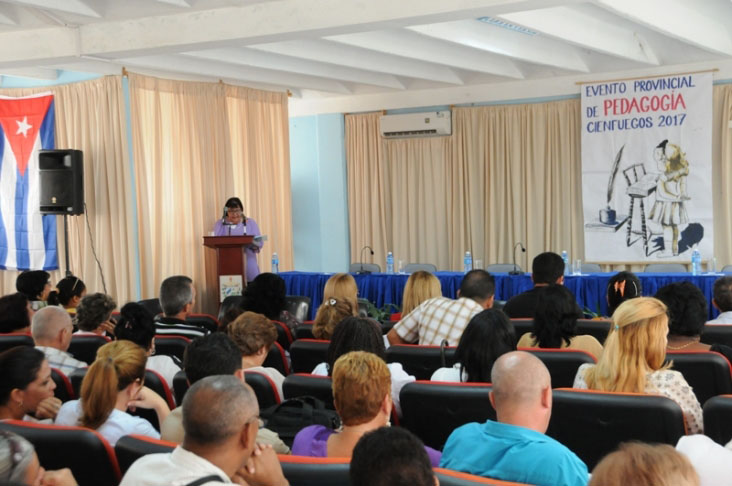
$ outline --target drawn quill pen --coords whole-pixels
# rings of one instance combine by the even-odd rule
[[[624,144],[618,152],[613,163],[608,184],[607,195],[607,203],[609,209],[612,197],[614,186],[615,179],[617,175],[619,168],[622,155],[624,148]]]

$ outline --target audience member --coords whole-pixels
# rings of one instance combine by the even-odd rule
[[[73,276],[67,276],[58,282],[56,286],[56,293],[52,292],[48,299],[49,305],[59,305],[66,309],[69,314],[76,315],[76,310],[82,298],[86,295],[87,291],[86,287],[83,281],[77,277]]]
[[[605,343],[604,351],[597,364],[584,364],[579,367],[574,384],[574,388],[616,392],[647,393],[663,395],[678,403],[682,410],[688,431],[692,434],[701,433],[703,428],[701,405],[681,373],[668,369],[670,365],[665,365],[668,324],[667,308],[660,300],[648,297],[639,297],[623,302],[615,311],[612,318],[612,327]]]
[[[621,444],[618,450],[604,457],[592,472],[592,477],[588,486],[699,486],[699,477],[687,458],[669,445],[663,444],[652,445],[634,442]],[[725,479],[729,478],[728,473]]]
[[[492,307],[494,298],[495,282],[493,277],[487,272],[483,270],[472,270],[465,275],[461,283],[457,300],[450,299],[445,297],[435,297],[424,302],[404,317],[388,332],[387,337],[391,344],[404,344],[417,343],[421,345],[440,345],[444,339],[453,345],[458,342],[465,328],[472,317],[483,310]]]
[[[31,271],[24,271],[19,274],[16,280],[16,289],[25,296],[31,303],[31,307],[34,311],[46,306],[49,295],[52,289],[49,272],[41,270],[35,270]]]
[[[362,435],[354,448],[350,464],[350,478],[352,486],[439,486],[439,482],[434,473],[423,443],[420,439],[406,429],[399,427],[382,427]]]
[[[364,351],[353,351],[343,355],[334,363],[332,381],[334,403],[343,425],[339,432],[320,425],[314,425],[303,428],[295,437],[292,449],[293,454],[316,457],[350,457],[357,442],[365,433],[387,425],[391,414],[392,404],[390,389],[391,379],[388,367],[381,357]],[[439,463],[440,452],[429,448],[425,448],[430,456],[430,461],[434,467]]]
[[[0,333],[30,333],[31,318],[34,314],[30,302],[24,294],[20,293],[16,293],[0,297]]]
[[[275,453],[270,446],[263,446],[256,443],[259,408],[253,390],[233,376],[210,376],[195,383],[186,393],[182,407],[183,426],[186,435],[183,443],[170,453],[149,454],[137,460],[129,469],[123,478],[120,486],[160,486],[196,484],[219,485],[234,483],[264,486],[284,486],[288,484]]]
[[[55,368],[68,375],[75,370],[89,365],[85,362],[75,359],[68,351],[73,332],[73,327],[71,316],[63,308],[56,306],[47,306],[36,312],[32,320],[31,331],[37,349],[42,350],[51,368]]]
[[[101,293],[93,293],[82,298],[76,310],[76,324],[79,329],[76,334],[83,335],[113,335],[114,331],[115,323],[112,317],[112,312],[116,309],[117,304],[111,296]]]
[[[708,314],[708,304],[704,295],[699,288],[690,282],[676,282],[665,286],[658,290],[655,297],[660,300],[667,306],[669,319],[668,323],[669,331],[667,341],[667,350],[676,351],[714,351],[723,354],[728,360],[732,360],[732,350],[729,346],[717,344],[711,345],[700,343],[701,335],[704,328]]]
[[[476,315],[471,319],[461,337],[455,352],[456,364],[451,367],[440,368],[434,372],[431,378],[432,381],[454,382],[490,382],[492,368],[496,360],[505,353],[516,350],[516,337],[514,327],[504,312],[497,309],[486,309]]]
[[[401,316],[405,316],[411,312],[423,302],[433,298],[442,296],[441,284],[438,278],[431,273],[424,271],[417,271],[410,275],[405,285],[403,293]]]
[[[98,349],[96,359],[89,368],[82,382],[79,400],[74,400],[64,403],[58,413],[55,423],[59,425],[81,426],[97,430],[113,447],[119,438],[125,435],[136,434],[159,438],[159,433],[146,419],[130,415],[126,411],[131,407],[155,410],[161,424],[170,411],[164,399],[152,390],[144,386],[146,355],[144,350],[132,342],[123,340],[107,343]]]
[[[590,335],[576,335],[577,320],[583,317],[583,313],[576,301],[572,292],[562,285],[550,284],[542,289],[538,294],[537,302],[533,324],[534,330],[521,336],[517,346],[521,348],[569,348],[585,351],[598,358],[602,353],[602,346],[596,338]]]
[[[144,349],[147,356],[146,369],[154,371],[162,376],[170,388],[173,389],[173,378],[181,369],[178,362],[168,355],[155,355],[155,328],[154,317],[146,308],[139,304],[131,302],[122,307],[119,320],[115,326],[114,333],[117,339],[131,341]]]
[[[193,340],[186,350],[184,357],[184,367],[189,384],[192,385],[204,378],[215,375],[232,375],[244,383],[241,354],[235,343],[224,333],[213,333]],[[177,443],[183,443],[184,433],[182,419],[183,408],[179,406],[170,413],[161,425],[161,439]],[[262,444],[271,445],[277,453],[288,454],[291,450],[279,437],[276,433],[263,427],[260,420],[260,427],[257,437],[257,442]]]
[[[337,326],[332,337],[327,351],[326,362],[318,364],[311,374],[322,376],[331,376],[335,362],[343,355],[352,351],[364,351],[372,353],[386,361],[386,353],[380,325],[375,321],[369,318],[353,317],[348,317]],[[402,387],[407,383],[415,381],[415,377],[406,373],[400,363],[387,363],[391,378],[391,393],[394,407],[398,415],[401,415],[400,402],[399,398]]]
[[[550,375],[544,364],[536,357],[526,352],[514,351],[502,355],[496,362],[492,371],[492,390],[489,397],[497,413],[497,421],[488,420],[484,423],[470,423],[455,429],[446,442],[441,461],[441,467],[496,479],[530,484],[540,486],[586,486],[588,479],[587,466],[570,450],[545,434],[551,416],[552,394]]]
[[[337,324],[347,317],[358,315],[358,301],[357,299],[358,291],[355,280],[350,274],[343,273],[339,273],[330,277],[325,285],[323,293],[323,301],[317,311],[313,325],[313,334],[316,339],[330,339]]]
[[[32,421],[55,418],[61,406],[61,401],[55,397],[53,392],[56,386],[51,377],[51,369],[43,353],[39,350],[26,346],[18,346],[0,353],[0,412],[0,420],[8,419]],[[28,416],[33,413],[35,417]]]
[[[193,338],[208,334],[209,330],[203,327],[192,324],[186,322],[186,317],[191,313],[195,303],[196,292],[191,279],[185,276],[173,276],[165,279],[160,286],[159,299],[164,316],[156,316],[156,334],[180,335]]]
[[[712,302],[713,306],[719,310],[720,314],[714,319],[707,322],[710,325],[732,325],[732,276],[724,276],[717,279],[714,284],[713,291],[713,297]]]
[[[9,431],[0,430],[0,482],[7,482],[21,485],[64,486],[76,486],[77,482],[68,468],[53,471],[42,469],[32,444],[24,438]]]
[[[274,324],[264,315],[247,311],[238,316],[234,321],[228,324],[226,332],[240,350],[242,367],[244,370],[262,373],[269,377],[276,386],[279,396],[283,399],[282,385],[285,378],[277,369],[263,366],[269,352],[277,337],[277,331]],[[256,279],[265,274],[260,274]]]
[[[504,312],[511,318],[532,318],[534,317],[540,291],[545,287],[551,284],[563,284],[564,280],[564,262],[561,256],[552,252],[545,252],[538,255],[533,259],[531,276],[534,286],[532,289],[512,297],[507,301],[503,308]]]
[[[642,289],[640,280],[634,273],[626,271],[621,271],[610,278],[606,290],[606,298],[608,306],[607,315],[612,316],[615,310],[624,301],[641,296]]]
[[[271,320],[281,322],[285,324],[292,330],[302,323],[297,321],[295,317],[286,310],[286,286],[284,280],[278,275],[271,273],[260,273],[252,282],[247,285],[241,302],[241,306],[243,310],[261,314]]]
[[[699,476],[701,486],[715,486],[729,482],[732,469],[732,451],[717,443],[709,437],[701,434],[682,436],[676,446],[676,450],[685,456],[689,460]]]

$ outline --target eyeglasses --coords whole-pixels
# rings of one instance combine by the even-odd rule
[[[238,214],[242,213],[242,210],[238,208],[227,208],[227,212],[230,213]]]

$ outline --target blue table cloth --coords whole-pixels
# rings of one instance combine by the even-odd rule
[[[401,306],[403,290],[409,275],[397,274],[373,273],[364,275],[354,274],[360,298],[366,298],[379,308],[389,303]],[[602,315],[607,313],[606,289],[608,281],[616,272],[565,276],[565,284],[575,295],[580,306]],[[654,295],[658,289],[672,282],[690,281],[702,290],[708,302],[710,319],[716,317],[718,311],[712,307],[713,285],[719,274],[706,274],[694,276],[688,273],[637,273],[641,282],[643,295],[650,296]],[[312,300],[310,319],[314,318],[315,313],[322,301],[323,288],[331,273],[295,272],[283,272],[279,274],[285,281],[288,294],[307,296]],[[529,273],[515,276],[504,273],[494,273],[496,284],[495,299],[506,300],[515,295],[530,289],[533,285]],[[456,297],[463,275],[459,272],[435,272],[441,283],[443,295],[452,298]]]

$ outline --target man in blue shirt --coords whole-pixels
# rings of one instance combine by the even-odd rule
[[[570,450],[545,434],[551,416],[552,398],[551,380],[548,370],[538,358],[526,352],[516,351],[502,355],[494,364],[491,375],[492,385],[490,399],[497,413],[497,422],[489,420],[483,424],[470,423],[456,429],[450,436],[444,448],[440,466],[445,468],[496,479],[525,483],[540,486],[585,486],[589,480],[587,466]]]

